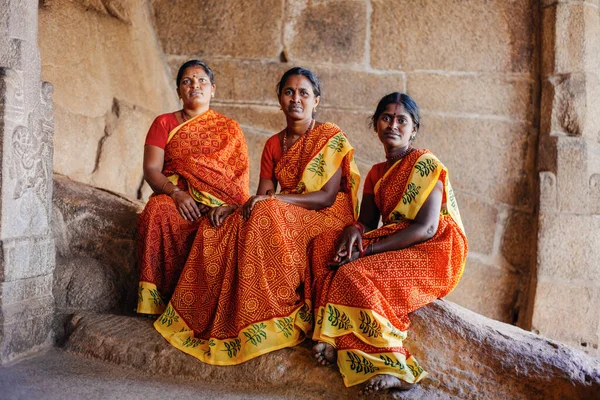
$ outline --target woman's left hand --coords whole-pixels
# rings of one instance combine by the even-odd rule
[[[208,214],[208,218],[213,227],[219,227],[228,216],[236,210],[236,208],[232,206],[226,205],[228,206],[222,206],[211,208]]]
[[[268,195],[255,195],[251,197],[250,197],[246,203],[244,205],[242,209],[242,215],[245,220],[248,220],[254,207],[258,202],[266,200],[272,197]]]
[[[340,257],[334,257],[334,260],[329,263],[328,266],[331,269],[336,269],[340,267],[345,264],[349,263],[359,258],[360,258],[360,252],[355,248],[354,248],[349,256],[346,256],[342,258]]]

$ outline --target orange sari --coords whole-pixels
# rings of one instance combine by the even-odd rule
[[[337,363],[347,386],[359,384],[378,374],[390,374],[409,383],[417,382],[427,375],[403,345],[410,322],[409,313],[449,293],[457,284],[462,274],[467,254],[467,243],[459,213],[445,166],[427,150],[415,150],[391,167],[375,185],[375,202],[383,217],[383,226],[362,236],[365,249],[373,241],[389,236],[409,226],[438,180],[445,184],[438,229],[432,239],[400,250],[380,253],[358,259],[331,271],[326,263],[334,257],[334,244],[341,232],[329,232],[315,239],[313,249],[313,266],[316,322],[313,339],[331,344],[337,351]]]
[[[213,228],[208,221],[203,221],[170,303],[154,326],[172,345],[206,363],[217,365],[232,365],[241,363],[265,353],[298,344],[312,328],[313,320],[311,298],[310,272],[306,250],[312,238],[328,230],[340,229],[354,220],[356,190],[359,180],[353,160],[353,150],[343,132],[335,124],[327,123],[315,128],[300,139],[282,156],[274,171],[284,193],[305,193],[320,189],[340,167],[343,173],[342,186],[332,206],[318,211],[310,210],[274,199],[265,200],[257,203],[248,221],[244,221],[239,210],[228,217],[220,228]]]
[[[246,142],[239,126],[236,122],[212,110],[208,111],[179,125],[169,133],[165,154],[163,173],[173,183],[190,194],[196,201],[212,207],[224,204],[243,204],[249,196],[249,166]],[[171,197],[164,194],[151,196],[138,221],[138,254],[140,274],[137,313],[159,314],[164,311],[166,302],[173,292],[191,248],[195,234],[203,218],[193,222],[183,219]]]

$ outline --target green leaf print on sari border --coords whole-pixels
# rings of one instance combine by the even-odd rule
[[[176,313],[172,306],[169,304],[165,311],[163,313],[159,318],[159,322],[163,325],[165,325],[169,327],[175,322],[179,322],[179,317]]]
[[[350,319],[345,312],[341,312],[335,307],[331,305],[328,305],[328,321],[331,322],[331,326],[336,327],[342,330],[352,329],[353,327]]]
[[[244,336],[247,338],[246,343],[250,342],[252,345],[256,346],[262,342],[262,341],[267,339],[267,334],[265,330],[267,328],[266,323],[262,322],[251,325],[246,331],[243,331]]]
[[[293,323],[294,319],[293,317],[285,317],[282,319],[275,320],[275,326],[280,330],[276,333],[283,333],[284,337],[287,338],[291,337],[293,333],[294,329]]]
[[[224,341],[223,343],[225,347],[225,349],[220,351],[227,352],[228,357],[231,358],[235,357],[241,349],[241,340],[239,339],[235,339],[231,341]]]
[[[309,164],[309,168],[306,169],[309,171],[314,172],[313,177],[317,176],[323,177],[323,175],[325,171],[326,162],[322,153],[319,153],[318,156],[313,159]]]
[[[376,320],[371,318],[368,313],[366,313],[361,310],[360,312],[360,319],[361,323],[359,328],[361,329],[362,333],[368,336],[373,338],[377,338],[382,335],[381,328],[380,324]]]
[[[402,196],[402,202],[405,206],[406,205],[410,204],[418,195],[420,191],[421,187],[422,186],[418,186],[414,183],[412,182],[410,183],[409,183],[405,192]]]
[[[438,167],[438,164],[433,160],[429,158],[427,158],[427,159],[419,161],[415,164],[414,168],[418,171],[420,176],[422,177],[426,177]]]
[[[329,142],[327,146],[329,148],[335,151],[336,152],[342,152],[342,151],[344,147],[344,143],[347,142],[347,141],[343,134],[339,134],[335,135]]]
[[[380,369],[374,365],[371,361],[367,359],[363,356],[356,354],[350,351],[346,351],[349,358],[345,361],[350,364],[350,369],[357,373],[363,373],[366,375],[371,374]]]

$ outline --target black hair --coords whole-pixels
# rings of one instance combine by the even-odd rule
[[[307,69],[299,67],[293,67],[284,73],[276,87],[278,97],[281,96],[282,91],[285,84],[290,77],[299,75],[307,78],[311,83],[313,91],[315,97],[319,97],[321,94],[321,83],[319,78],[311,71]]]
[[[198,66],[204,69],[210,80],[211,84],[214,84],[214,76],[212,71],[208,65],[201,61],[197,60],[189,60],[182,65],[179,69],[176,80],[177,87],[179,87],[181,80],[186,69],[190,67]]]
[[[420,115],[419,108],[415,101],[411,97],[404,93],[398,92],[393,92],[383,97],[379,102],[370,122],[373,129],[376,129],[377,122],[379,118],[389,104],[395,104],[402,105],[411,118],[418,132],[420,124]]]

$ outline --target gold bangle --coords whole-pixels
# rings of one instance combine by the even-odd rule
[[[168,195],[171,196],[176,192],[179,192],[183,190],[178,187],[176,185],[174,188]]]

